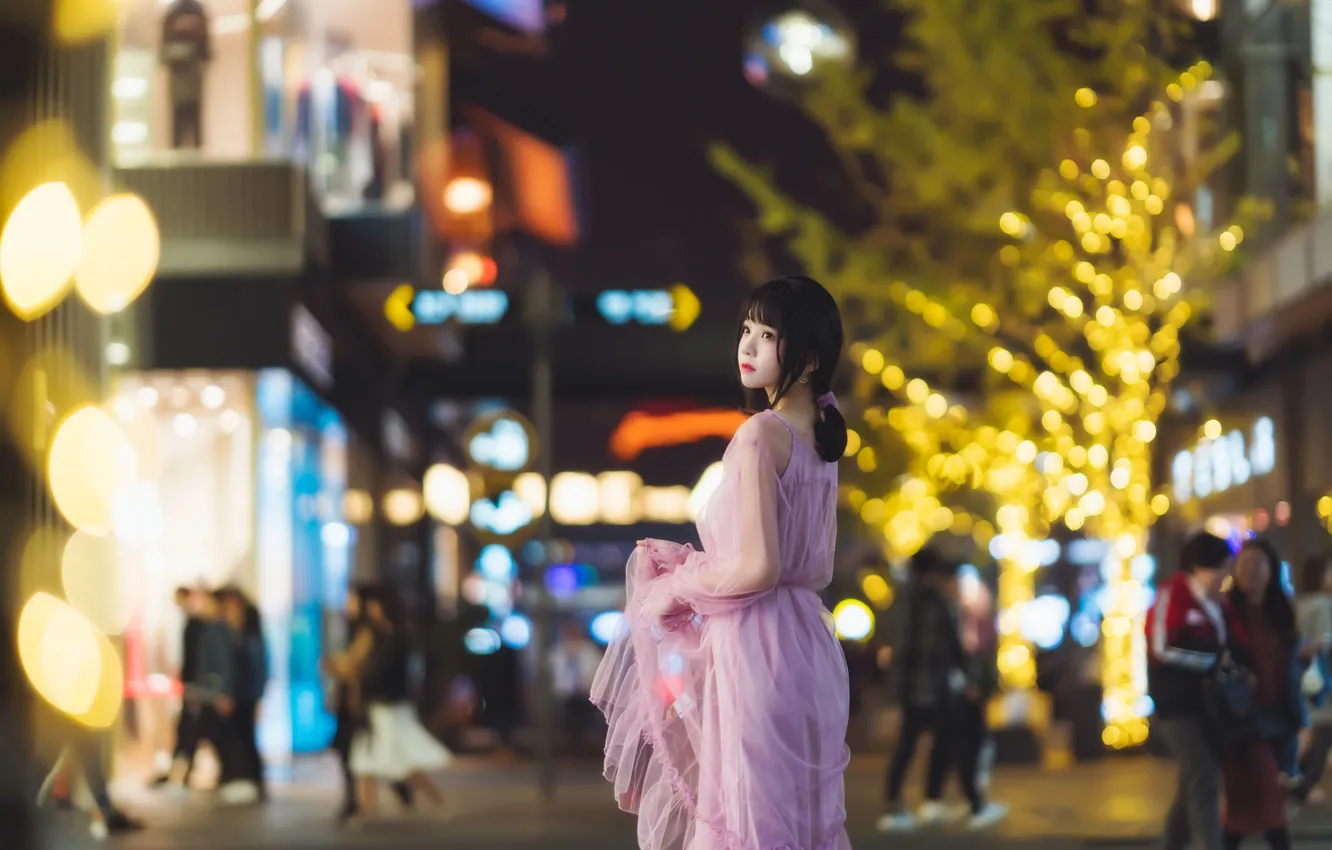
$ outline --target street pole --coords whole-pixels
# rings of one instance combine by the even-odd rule
[[[534,341],[531,389],[531,405],[533,422],[538,438],[537,468],[545,483],[545,508],[537,521],[535,539],[541,543],[541,556],[527,587],[535,602],[536,691],[535,712],[540,793],[544,804],[551,805],[555,802],[558,779],[554,748],[554,710],[552,674],[549,661],[554,644],[554,605],[542,578],[548,560],[547,552],[553,534],[549,506],[550,481],[553,475],[553,369],[551,343],[552,326],[556,319],[554,288],[548,271],[538,266],[534,273],[530,293],[528,319]]]

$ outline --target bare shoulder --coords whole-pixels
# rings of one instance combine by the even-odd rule
[[[768,411],[751,416],[736,432],[734,443],[737,447],[756,447],[769,456],[779,473],[783,472],[789,463],[793,449],[794,435],[775,413]]]

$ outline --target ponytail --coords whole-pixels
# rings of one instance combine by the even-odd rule
[[[830,391],[818,396],[816,403],[820,409],[820,414],[816,419],[814,425],[814,433],[816,449],[820,457],[826,462],[835,462],[844,456],[848,441],[848,435],[846,423],[838,408],[836,399]]]

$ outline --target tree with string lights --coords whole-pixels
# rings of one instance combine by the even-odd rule
[[[1240,224],[1219,225],[1194,208],[1198,192],[1235,149],[1234,138],[1217,136],[1206,115],[1223,91],[1205,61],[1181,71],[1162,58],[1177,54],[1183,19],[1136,0],[1106,0],[1091,14],[1061,0],[976,4],[958,0],[895,0],[893,8],[906,15],[905,44],[893,63],[917,74],[927,95],[874,102],[871,74],[837,65],[811,76],[798,101],[838,153],[859,209],[872,211],[871,225],[849,233],[824,214],[783,194],[766,173],[723,144],[712,149],[713,164],[752,198],[765,231],[786,237],[791,251],[843,304],[858,371],[853,387],[862,420],[851,441],[859,476],[845,491],[847,506],[884,539],[889,556],[908,556],[939,532],[968,535],[999,559],[1000,671],[1010,690],[1035,687],[1035,659],[1021,627],[1045,550],[1037,544],[1058,525],[1108,542],[1102,646],[1107,745],[1129,746],[1145,740],[1147,709],[1138,624],[1147,598],[1143,568],[1148,529],[1171,505],[1152,485],[1154,439],[1180,366],[1181,332],[1206,306],[1207,283],[1227,268],[1244,234]],[[1240,218],[1258,212],[1236,204]]]

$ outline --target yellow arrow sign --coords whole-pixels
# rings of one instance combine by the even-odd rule
[[[409,284],[402,284],[396,288],[385,302],[384,313],[387,320],[399,331],[405,333],[411,330],[416,325],[416,320],[411,308],[416,293],[414,287]]]
[[[700,301],[690,288],[681,282],[671,287],[669,291],[673,301],[673,310],[669,319],[669,326],[677,332],[682,332],[688,329],[696,320],[700,314],[701,306]]]

